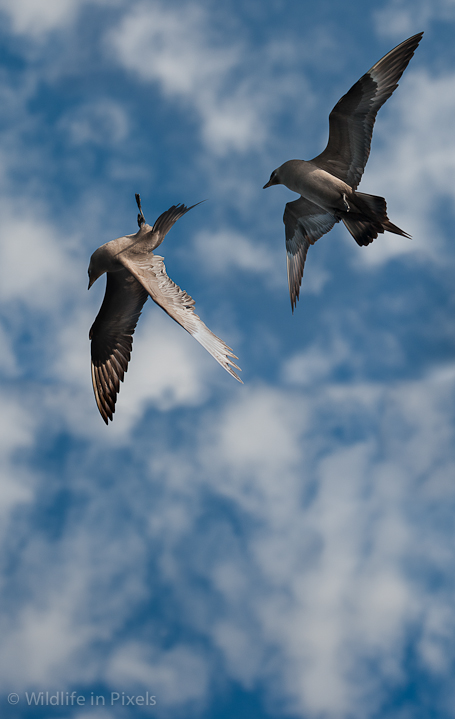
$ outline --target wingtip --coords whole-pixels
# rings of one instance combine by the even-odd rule
[[[226,354],[226,358],[225,363],[222,363],[223,368],[232,376],[243,385],[243,381],[241,379],[232,368],[234,368],[240,372],[243,370],[236,364],[231,359],[239,359],[232,351],[229,347]]]
[[[172,210],[182,210],[182,214],[186,214],[188,212],[192,209],[209,200],[205,199],[204,199],[190,206],[186,206],[184,203],[180,203],[177,205],[172,206],[168,212]]]
[[[206,198],[192,205],[188,208],[188,211],[193,208],[198,206],[198,205],[202,204],[207,201],[208,201],[208,198]]]
[[[224,365],[224,367],[229,374],[239,382],[242,384],[244,384],[243,380],[242,380],[232,368],[233,367],[234,367],[240,372],[242,371],[240,367],[239,367],[233,363],[229,363],[229,364]]]
[[[188,207],[183,202],[172,206],[158,217],[151,230],[155,233],[161,232],[163,240],[164,237],[175,223],[178,220],[195,207],[207,200],[203,200]]]

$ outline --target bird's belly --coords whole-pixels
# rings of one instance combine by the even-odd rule
[[[337,209],[344,209],[344,200],[342,196],[350,193],[351,189],[347,184],[323,170],[318,169],[309,173],[299,180],[298,187],[292,188],[305,198],[331,213]]]

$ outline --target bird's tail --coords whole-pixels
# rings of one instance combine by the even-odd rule
[[[365,246],[371,243],[378,235],[386,231],[409,238],[411,236],[405,232],[391,222],[387,215],[387,207],[385,199],[381,197],[364,193],[356,192],[349,199],[350,210],[346,212],[340,212],[339,215],[346,227],[357,243],[361,246]]]

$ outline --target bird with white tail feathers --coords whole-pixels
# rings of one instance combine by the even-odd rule
[[[237,358],[229,347],[208,328],[194,311],[195,301],[168,277],[162,257],[153,252],[162,242],[174,223],[196,205],[188,207],[182,204],[172,207],[160,216],[152,227],[146,223],[141,207],[140,196],[135,195],[139,210],[138,219],[139,229],[137,233],[118,238],[99,247],[91,257],[88,270],[89,288],[102,274],[107,273],[106,293],[101,308],[90,330],[92,379],[96,402],[101,415],[106,424],[113,418],[117,396],[130,360],[133,335],[144,304],[149,296],[169,315],[198,341],[228,373],[241,382],[233,368],[241,370],[232,360]]]
[[[392,94],[423,36],[422,32],[406,40],[392,50],[380,60],[338,101],[329,116],[329,139],[325,150],[311,161],[289,160],[273,171],[264,189],[276,184],[283,184],[289,189],[300,194],[300,198],[286,204],[284,215],[288,280],[292,312],[298,300],[306,257],[309,247],[341,220],[360,246],[367,246],[381,233],[387,231],[409,238],[408,234],[392,223],[388,218],[385,198],[356,191],[369,156],[373,128],[378,110]]]

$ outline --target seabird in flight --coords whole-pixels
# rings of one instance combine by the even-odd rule
[[[118,238],[101,246],[92,254],[88,270],[89,288],[102,274],[107,273],[106,293],[99,312],[90,330],[92,382],[97,406],[106,425],[113,417],[117,396],[130,360],[133,335],[144,304],[149,297],[198,341],[236,380],[241,381],[233,368],[241,370],[232,360],[237,358],[223,341],[211,332],[194,311],[195,301],[168,277],[162,257],[153,252],[163,241],[166,235],[175,222],[192,208],[182,204],[173,206],[158,218],[153,227],[147,225],[141,208],[140,196],[135,195],[139,210],[138,219],[138,233]]]
[[[300,195],[299,199],[286,204],[284,217],[287,257],[287,271],[292,311],[297,303],[308,248],[341,220],[360,246],[367,246],[381,233],[387,231],[407,237],[411,237],[388,219],[386,202],[384,198],[356,191],[369,156],[373,128],[378,110],[392,94],[423,36],[422,32],[406,40],[392,50],[374,65],[338,102],[329,115],[329,138],[325,150],[311,161],[289,160],[274,171],[263,189],[276,184],[282,184]]]

